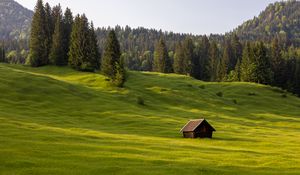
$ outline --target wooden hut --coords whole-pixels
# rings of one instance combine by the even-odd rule
[[[204,119],[200,119],[196,120],[190,120],[181,130],[182,133],[184,138],[212,138],[212,135],[214,131],[217,131]]]

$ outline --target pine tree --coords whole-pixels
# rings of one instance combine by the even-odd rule
[[[256,73],[256,78],[257,78],[255,82],[263,84],[269,84],[273,81],[272,80],[273,73],[271,69],[271,64],[269,59],[267,55],[267,51],[265,46],[264,46],[263,42],[258,42],[255,47],[254,54],[257,66]]]
[[[58,17],[59,19],[59,15],[60,17],[62,13],[62,9],[60,4],[57,5],[53,7],[51,12],[52,24],[53,28],[52,26],[52,35],[54,32],[55,27],[54,27],[57,20]]]
[[[202,49],[200,44],[196,41],[194,44],[194,51],[193,56],[192,65],[194,65],[192,69],[195,70],[192,72],[195,72],[193,77],[199,80],[203,79],[202,78],[202,72],[203,66],[201,64],[201,53]]]
[[[154,60],[153,67],[154,71],[159,72],[166,73],[170,73],[172,68],[172,66],[169,59],[167,50],[166,45],[163,39],[161,38],[157,44],[156,44],[154,56]]]
[[[91,23],[91,27],[89,31],[89,50],[88,54],[89,62],[93,65],[95,69],[99,69],[100,67],[100,55],[98,46],[97,41],[97,36],[96,36],[93,23]],[[119,65],[122,66],[124,65]]]
[[[111,30],[109,34],[106,41],[104,51],[104,53],[101,64],[101,70],[105,76],[109,77],[114,85],[118,87],[123,87],[124,84],[126,80],[126,72],[124,66],[123,60],[119,57],[121,57],[120,45],[114,30]]]
[[[69,56],[68,61],[70,66],[76,69],[79,69],[82,62],[82,56],[83,58],[82,52],[83,54],[82,46],[81,48],[82,43],[80,35],[81,35],[80,27],[81,19],[79,15],[78,14],[75,18],[72,28],[72,32],[71,33],[69,50],[68,55]]]
[[[45,24],[46,35],[45,42],[46,46],[45,47],[47,48],[47,52],[46,54],[49,59],[49,57],[50,53],[52,44],[52,39],[54,31],[55,25],[55,21],[53,21],[52,16],[52,10],[48,2],[47,4],[46,2],[45,7],[45,22],[44,26]]]
[[[210,81],[210,58],[209,54],[210,52],[210,43],[207,37],[205,36],[203,36],[201,42],[201,49],[199,57],[200,60],[199,60],[201,67],[200,75],[200,79],[208,81],[209,79]]]
[[[284,84],[282,87],[291,91],[294,92],[296,70],[297,60],[298,55],[294,47],[292,46],[290,47],[289,47],[287,51],[283,53],[283,56],[286,61],[285,65],[284,74]]]
[[[184,62],[183,64],[184,57],[183,50],[181,42],[178,42],[176,46],[175,54],[174,56],[174,60],[173,69],[175,73],[180,74],[185,74],[184,67]]]
[[[32,21],[31,29],[30,44],[30,53],[28,62],[31,66],[35,67],[42,66],[48,64],[48,47],[47,35],[46,22],[45,11],[44,7],[43,2],[42,0],[38,0],[35,8],[35,12]]]
[[[256,73],[257,65],[254,56],[254,52],[251,44],[250,43],[246,43],[244,48],[243,50],[243,54],[240,69],[240,77],[241,81],[248,82],[255,82],[256,80]]]
[[[58,21],[56,21],[54,33],[52,39],[52,45],[50,54],[49,59],[51,64],[60,66],[67,65],[68,61],[64,56],[63,38],[63,28],[62,19],[62,15],[60,15],[55,19]]]
[[[284,61],[281,55],[281,47],[280,47],[278,38],[277,37],[272,41],[271,50],[271,58],[272,62],[271,67],[272,65],[272,70],[274,73],[274,85],[279,86],[284,86],[284,70],[285,64],[284,66]]]
[[[113,80],[116,78],[117,71],[116,69],[117,65],[120,65],[120,55],[121,57],[120,46],[117,37],[114,30],[112,30],[110,31],[105,44],[104,52],[101,64],[101,70],[103,74]]]
[[[220,81],[222,81],[226,80],[226,77],[229,72],[230,72],[230,67],[229,69],[230,64],[231,52],[231,46],[229,42],[227,42],[229,41],[225,42],[225,46],[224,47],[222,60],[220,61],[220,65],[218,75],[218,80]]]
[[[240,61],[242,57],[243,48],[242,45],[239,40],[238,36],[235,34],[234,33],[231,37],[231,40],[229,44],[230,46],[230,51],[229,49],[230,54],[230,58],[228,67],[228,71],[234,70],[239,59]]]
[[[216,81],[217,79],[217,74],[219,67],[220,62],[219,61],[219,56],[218,51],[219,53],[217,45],[215,41],[213,41],[210,46],[209,53],[209,73],[210,81]]]
[[[197,77],[197,72],[196,70],[199,64],[199,61],[195,59],[194,54],[194,46],[193,42],[191,38],[186,38],[183,44],[183,69],[185,73],[185,74],[189,75],[193,77]]]
[[[69,53],[69,65],[75,69],[83,71],[94,71],[98,69],[99,65],[96,60],[99,60],[98,55],[96,59],[94,49],[93,51],[95,41],[95,37],[94,33],[90,33],[95,30],[90,27],[88,20],[84,14],[80,16],[78,15],[77,15],[74,22],[72,30],[71,37]],[[92,42],[92,38],[94,39]]]
[[[68,7],[65,11],[63,19],[63,45],[64,53],[63,58],[64,60],[68,60],[68,56],[70,43],[70,39],[72,30],[73,20],[73,16],[71,11]]]

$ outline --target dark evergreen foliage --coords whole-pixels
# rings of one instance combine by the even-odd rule
[[[80,15],[82,16],[77,15],[74,22],[72,30],[71,37],[69,53],[69,65],[75,69],[85,71],[94,71],[98,69],[99,67],[99,61],[100,57],[95,43],[96,39],[94,34],[94,30],[90,25],[85,15]]]
[[[254,55],[257,66],[256,73],[255,71],[256,77],[256,81],[254,82],[265,84],[271,84],[272,82],[273,73],[271,69],[271,64],[269,58],[267,54],[267,49],[263,43],[264,42],[260,42],[256,44],[254,50]]]
[[[63,44],[63,38],[64,36],[63,31],[64,33],[62,19],[62,14],[60,14],[56,19],[55,28],[54,33],[52,39],[52,43],[51,50],[49,58],[51,64],[58,65],[60,66],[67,65],[68,61],[64,56],[65,56]]]
[[[38,0],[35,8],[35,12],[33,17],[31,30],[30,45],[30,53],[28,62],[31,66],[36,67],[48,64],[48,49],[49,47],[47,37],[47,28],[45,24],[46,24],[46,15],[44,6],[42,0]]]
[[[114,79],[116,75],[116,65],[120,63],[121,52],[120,51],[120,46],[118,40],[114,31],[113,30],[109,33],[105,46],[104,53],[102,59],[101,66],[101,70],[103,73],[103,74],[112,79]]]
[[[73,15],[70,9],[68,8],[67,8],[64,13],[63,20],[62,19],[63,25],[63,47],[64,51],[63,60],[68,60],[68,56],[70,43],[70,39],[72,30],[73,20]]]
[[[45,6],[45,22],[44,26],[45,24],[46,34],[45,42],[47,50],[46,54],[48,58],[49,56],[51,51],[52,43],[52,39],[55,27],[55,25],[56,21],[52,21],[55,19],[53,19],[51,6],[50,7],[49,3],[46,3]]]
[[[186,38],[183,43],[183,70],[186,75],[190,75],[194,77],[196,73],[195,69],[198,64],[198,61],[194,60],[194,47],[193,40],[190,38]],[[193,64],[192,62],[193,60]],[[195,72],[192,72],[193,71]]]
[[[217,79],[218,72],[220,64],[219,53],[218,46],[217,48],[217,44],[214,40],[210,45],[209,52],[209,62],[208,67],[209,65],[208,71],[209,69],[209,75],[210,81],[216,81]]]
[[[200,79],[205,80],[210,80],[210,67],[209,65],[210,61],[209,57],[210,44],[209,39],[205,36],[201,39],[200,50],[198,54],[200,65]]]
[[[134,70],[155,71],[167,73],[172,72],[189,75],[197,79],[209,81],[246,81],[274,85],[288,90],[295,93],[300,94],[299,75],[300,43],[299,27],[297,20],[300,14],[296,9],[300,7],[298,2],[293,0],[271,4],[259,17],[245,23],[233,32],[223,35],[197,36],[185,34],[178,34],[171,32],[163,32],[159,30],[141,28],[133,29],[127,26],[123,28],[117,25],[114,29],[114,37],[110,36],[112,28],[99,28],[95,31],[93,24],[90,24],[85,15],[77,16],[74,22],[71,10],[67,8],[63,16],[60,4],[52,8],[47,2],[44,7],[42,0],[38,0],[33,18],[30,42],[30,53],[27,61],[32,66],[40,66],[49,64],[49,57],[53,65],[66,65],[68,59],[69,64],[76,69],[86,71],[95,71],[101,67],[103,73],[109,77],[116,86],[123,86],[125,79],[125,67]],[[24,58],[27,57],[28,42],[20,40],[5,42],[8,52],[6,61],[10,63],[24,63]],[[101,66],[99,51],[104,52]],[[4,61],[2,53],[0,61]],[[105,45],[105,38],[108,38]]]
[[[172,67],[168,54],[167,48],[165,43],[162,37],[156,45],[154,54],[153,71],[165,73],[170,73],[172,71]]]
[[[1,63],[6,62],[5,48],[3,44],[1,45],[0,46],[0,62],[3,62]]]
[[[103,74],[110,78],[113,84],[119,87],[123,87],[125,80],[125,71],[124,67],[123,62],[121,59],[121,55],[119,42],[114,31],[112,29],[109,34],[106,42],[103,56],[101,64],[101,70]]]
[[[278,37],[274,38],[271,45],[271,55],[270,53],[271,59],[271,64],[272,70],[274,73],[274,83],[272,83],[276,86],[284,86],[284,72],[285,66],[284,61],[281,54],[282,48],[280,45]]]
[[[174,58],[173,69],[175,73],[180,74],[185,74],[184,65],[184,57],[183,48],[181,42],[178,42],[176,46]]]
[[[223,51],[223,56],[220,62],[219,68],[218,71],[218,79],[219,81],[223,81],[227,79],[227,74],[233,69],[230,69],[230,66],[231,60],[230,60],[233,56],[231,52],[232,51],[231,48],[231,44],[227,41],[225,44]]]

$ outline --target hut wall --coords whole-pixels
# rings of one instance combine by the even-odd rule
[[[183,137],[186,138],[195,138],[194,132],[183,132]]]

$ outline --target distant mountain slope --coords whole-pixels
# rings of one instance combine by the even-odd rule
[[[247,21],[241,25],[235,30],[241,39],[246,40],[269,40],[276,35],[280,35],[281,38],[286,39],[300,47],[300,1],[290,0],[292,1],[286,1],[278,2],[271,4],[262,12],[261,12],[259,16]]]
[[[1,40],[12,39],[24,39],[28,38],[30,29],[31,21],[33,14],[33,12],[25,8],[18,3],[13,0],[1,0],[0,3],[0,38]]]

